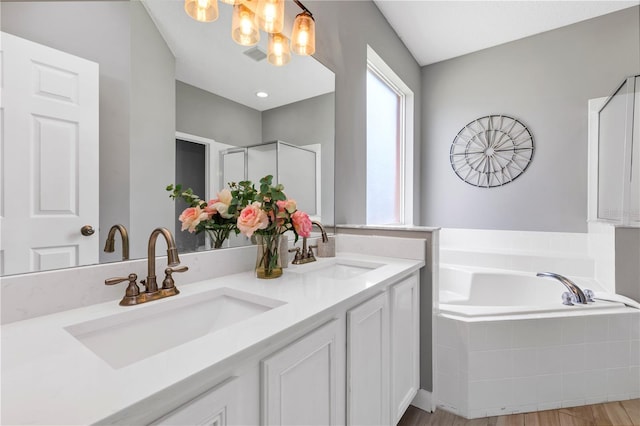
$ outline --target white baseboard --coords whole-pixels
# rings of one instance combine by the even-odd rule
[[[436,407],[434,398],[432,392],[427,391],[422,389],[418,389],[417,393],[413,400],[410,404],[424,411],[429,412],[434,412]]]

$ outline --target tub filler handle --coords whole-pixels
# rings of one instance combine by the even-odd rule
[[[553,278],[557,280],[563,284],[575,297],[577,303],[583,304],[587,304],[588,299],[578,285],[566,277],[555,273],[549,272],[540,272],[536,274],[539,277],[546,277]],[[572,302],[567,303],[567,299],[563,297],[563,303],[568,305]]]

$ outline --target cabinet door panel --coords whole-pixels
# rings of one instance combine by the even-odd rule
[[[391,308],[390,310],[391,326],[391,385],[392,417],[394,425],[398,422],[416,394],[419,387],[419,291],[418,276],[414,275],[397,284],[390,287]]]
[[[389,327],[387,294],[383,293],[352,309],[347,314],[347,358],[348,390],[347,417],[349,425],[380,425],[389,423]]]
[[[338,366],[339,358],[339,320],[333,320],[266,359],[262,361],[262,378],[263,382],[262,401],[262,422],[266,425],[337,425]]]
[[[177,425],[212,426],[225,426],[233,424],[240,424],[235,417],[240,401],[240,396],[237,377],[232,377],[201,396],[179,408],[174,411],[153,424],[156,425]]]
[[[234,426],[254,425],[259,422],[259,369],[257,364],[237,376],[233,376],[154,422],[153,425]]]

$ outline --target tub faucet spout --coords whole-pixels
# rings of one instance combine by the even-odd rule
[[[537,273],[537,277],[547,277],[556,279],[560,282],[573,294],[574,294],[578,302],[582,304],[587,304],[587,298],[581,288],[576,284],[568,278],[558,274],[550,272],[541,272]]]

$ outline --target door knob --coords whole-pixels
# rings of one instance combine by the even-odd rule
[[[86,225],[82,227],[80,231],[83,236],[89,236],[94,234],[95,232],[95,231],[91,225]]]

